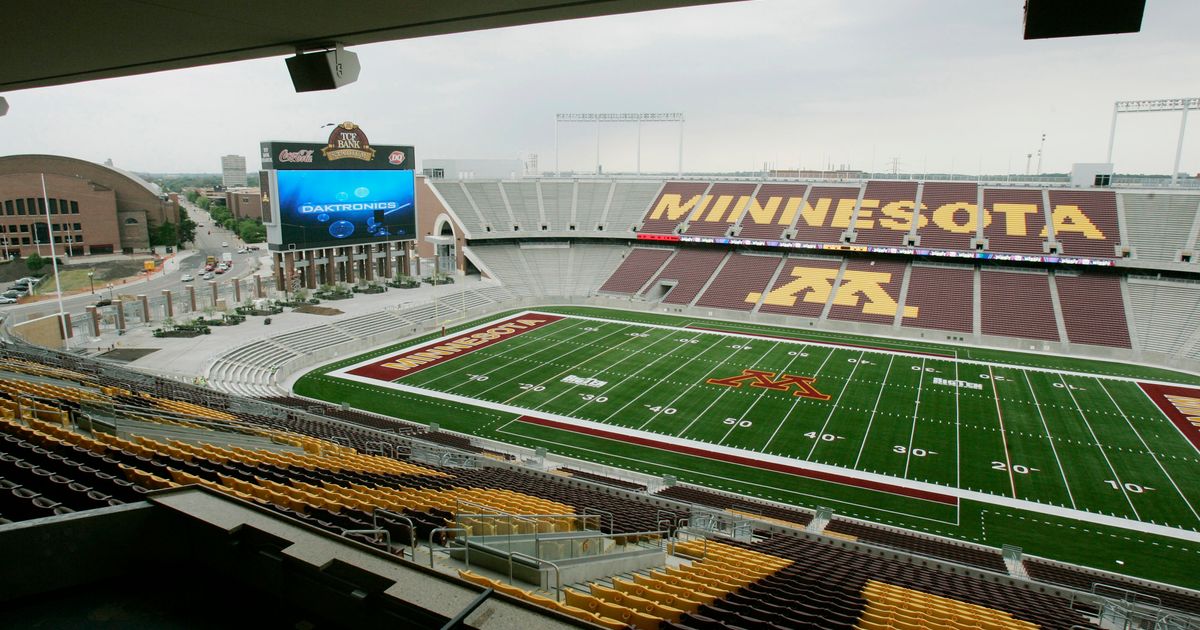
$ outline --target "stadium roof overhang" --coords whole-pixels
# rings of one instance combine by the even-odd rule
[[[392,0],[262,0],[252,3],[236,0],[158,0],[154,2],[118,0],[103,2],[58,3],[13,2],[4,7],[4,26],[0,31],[0,92],[282,55],[339,43],[346,46],[527,24],[730,1],[726,0],[414,0],[399,2]]]

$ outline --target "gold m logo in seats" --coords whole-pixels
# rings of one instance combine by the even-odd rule
[[[861,304],[862,313],[889,316],[894,316],[899,308],[898,304],[883,287],[892,282],[892,273],[846,270],[834,296],[833,305],[856,307]],[[797,298],[805,302],[823,304],[829,299],[838,270],[834,268],[818,268],[798,266],[789,272],[795,279],[769,292],[763,300],[764,304],[787,307],[795,305]],[[763,294],[751,291],[745,298],[746,303],[757,303]],[[905,306],[903,317],[918,317],[918,307]]]
[[[813,385],[815,378],[788,374],[781,374],[779,379],[774,378],[777,373],[750,369],[744,369],[740,375],[722,378],[711,378],[706,380],[709,384],[739,388],[743,382],[749,381],[749,386],[759,388],[781,391],[786,391],[794,387],[793,395],[799,397],[812,398],[820,400],[829,400],[831,396],[819,392]]]

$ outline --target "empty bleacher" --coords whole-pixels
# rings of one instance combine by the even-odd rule
[[[734,513],[772,521],[799,529],[806,528],[813,518],[812,513],[771,503],[753,500],[743,497],[711,491],[691,486],[675,485],[660,490],[657,495],[675,500],[728,511]]]
[[[646,214],[662,185],[658,182],[646,182],[618,182],[614,185],[611,199],[603,222],[598,231],[623,233],[632,232]]]
[[[899,549],[923,555],[939,558],[960,564],[969,565],[1004,574],[1009,572],[998,549],[985,549],[975,546],[943,539],[902,532],[891,529],[835,518],[826,525],[825,531],[852,537],[858,541]]]
[[[1182,195],[1169,192],[1157,192],[1143,193],[1123,192],[1119,194],[1123,206],[1126,230],[1136,259],[1146,261],[1179,262],[1179,251],[1186,249],[1191,231],[1200,210],[1200,202],[1195,194]]]
[[[988,241],[988,250],[994,252],[1044,254],[1043,243],[1049,239],[1041,234],[1046,227],[1046,217],[1041,190],[984,188],[983,193],[984,209],[991,214],[991,222],[984,226],[984,236]]]
[[[1067,337],[1070,342],[1124,348],[1131,348],[1126,315],[1126,309],[1119,276],[1094,274],[1068,275],[1058,271],[1054,277]]]
[[[737,233],[738,238],[777,240],[781,238],[795,217],[787,215],[787,207],[792,200],[801,201],[808,186],[801,184],[763,184],[744,210]]]
[[[731,227],[737,223],[742,214],[746,204],[746,198],[757,188],[755,184],[735,183],[717,183],[709,190],[707,203],[703,211],[691,219],[684,233],[690,236],[712,236],[717,237],[728,236]]]
[[[748,311],[753,309],[758,300],[747,300],[747,296],[753,293],[763,293],[784,257],[777,255],[765,255],[734,252],[724,266],[719,274],[696,302],[696,306]]]
[[[549,231],[569,231],[572,220],[573,199],[577,186],[581,189],[594,188],[597,184],[587,184],[571,182],[540,181],[541,199]],[[537,211],[537,198],[530,200],[533,211]],[[587,202],[582,198],[579,205],[583,205]],[[589,214],[583,216],[599,216],[598,212],[594,215]],[[584,226],[590,230],[593,226]]]
[[[493,232],[511,235],[518,226],[503,198],[499,181],[492,180],[490,181],[465,181],[461,183],[468,195],[488,220],[488,224]],[[526,229],[522,225],[522,230]]]
[[[1052,212],[1063,213],[1063,220],[1055,219],[1056,225],[1061,225],[1061,229],[1056,229],[1055,238],[1061,245],[1060,253],[1071,256],[1114,258],[1121,244],[1117,213],[1115,192],[1108,190],[1061,190],[1051,189],[1048,194]],[[1073,224],[1063,206],[1076,206],[1096,229],[1098,234],[1086,226]]]
[[[1028,273],[1024,272],[988,270],[981,270],[981,292],[980,301],[982,334],[1054,341],[1060,340],[1049,287],[1048,277],[1045,272]]]
[[[1195,331],[1194,327],[1183,323],[1200,321],[1200,285],[1192,282],[1180,282],[1130,277],[1127,281],[1132,316],[1137,338],[1142,350],[1169,354],[1173,354],[1184,348]]]
[[[881,246],[905,246],[914,213],[913,206],[917,191],[917,183],[913,181],[894,181],[874,180],[868,182],[863,194],[863,200],[858,217],[857,225],[870,225],[870,228],[856,229],[857,235],[854,243]],[[903,226],[905,229],[895,229],[887,226]]]
[[[678,304],[689,304],[702,289],[728,254],[725,250],[688,250],[679,250],[668,264],[655,278],[644,294],[652,297],[662,282],[672,281],[676,283],[663,300],[665,303]]]
[[[974,268],[967,266],[930,266],[913,263],[911,269],[905,305],[917,307],[918,311],[916,318],[902,318],[901,326],[952,331],[969,334],[973,332],[974,294]]]
[[[842,234],[848,229],[854,206],[857,202],[860,191],[860,187],[836,186],[813,186],[808,190],[806,203],[802,206],[800,215],[795,222],[795,234],[792,240],[816,243],[842,243]],[[813,213],[811,221],[804,216],[804,210],[811,208]],[[839,219],[844,215],[844,225]]]
[[[792,315],[817,319],[822,313],[826,300],[816,300],[810,301],[803,299],[814,294],[811,290],[798,290],[793,294],[776,298],[769,295],[765,298],[759,310],[765,313]],[[797,280],[799,268],[809,268],[825,270],[835,275],[841,264],[841,259],[809,258],[789,256],[784,263],[784,265],[770,289],[772,293]]]
[[[522,231],[531,232],[540,231],[542,222],[540,217],[538,193],[538,185],[535,181],[500,182],[515,221]],[[476,197],[478,204],[480,198]]]
[[[1035,558],[1025,558],[1022,563],[1030,578],[1043,582],[1066,586],[1090,593],[1096,584],[1112,586],[1156,599],[1165,607],[1184,612],[1191,615],[1200,615],[1200,597],[1172,590],[1150,588],[1143,584],[1137,583],[1119,576]]]
[[[944,229],[934,221],[934,213],[943,208],[940,217],[946,224],[968,226],[972,223],[968,217],[974,212],[977,221],[981,213],[978,210],[978,186],[973,183],[951,182],[926,182],[921,193],[921,208],[920,215],[928,221],[923,227],[918,227],[919,244],[921,248],[956,250],[967,251],[972,249],[971,242],[976,236],[976,229],[972,228],[959,232]]]
[[[677,229],[697,207],[701,207],[705,191],[709,188],[709,184],[696,182],[667,182],[654,202],[644,209],[645,213],[639,233],[674,235]],[[670,212],[673,207],[678,213],[673,219]]]
[[[850,293],[848,281],[844,277],[835,294],[836,298],[829,312],[829,319],[866,322],[891,326],[896,314],[894,309],[884,309],[882,313],[865,312],[876,304],[868,305],[868,297],[859,293]],[[866,277],[877,283],[898,306],[903,278],[907,264],[901,261],[853,259],[847,262],[845,274],[872,274]],[[839,305],[839,301],[846,302]]]
[[[674,253],[674,249],[664,248],[654,248],[634,247],[599,290],[603,292],[631,294],[637,294]]]
[[[471,203],[461,182],[457,181],[432,180],[430,183],[447,205],[454,213],[469,236],[477,238],[491,232],[491,225]]]

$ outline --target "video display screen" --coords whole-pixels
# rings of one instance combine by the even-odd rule
[[[281,240],[285,247],[293,243],[296,248],[331,247],[377,241],[412,240],[416,235],[414,176],[413,170],[279,170],[277,174],[277,192],[280,215]]]

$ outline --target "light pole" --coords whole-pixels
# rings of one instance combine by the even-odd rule
[[[90,289],[90,293],[94,295],[94,270],[88,272],[87,275],[89,279]]]
[[[111,302],[113,299],[113,285],[110,283],[106,285],[109,292],[109,301]]]

